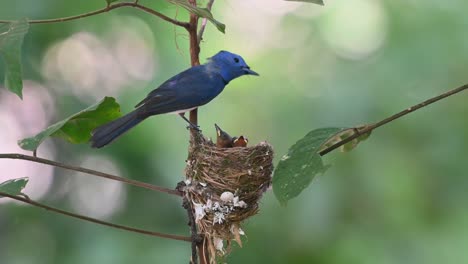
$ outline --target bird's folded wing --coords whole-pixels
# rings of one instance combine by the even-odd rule
[[[196,68],[192,68],[168,80],[159,87],[148,94],[148,96],[136,106],[142,115],[153,115],[174,112],[189,109],[200,106],[208,102],[216,96],[221,91],[224,86],[221,79],[212,77],[214,76],[205,72],[201,72]]]
[[[203,66],[197,66],[188,69],[174,76],[163,83],[157,88],[153,90],[148,94],[146,98],[136,105],[135,108],[147,103],[148,101],[153,100],[162,100],[167,99],[190,88],[186,86],[190,86],[197,82],[204,81],[206,82],[206,78],[203,77],[206,73]],[[158,99],[152,99],[154,98],[160,98]]]

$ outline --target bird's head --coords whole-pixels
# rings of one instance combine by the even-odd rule
[[[233,139],[228,133],[224,131],[216,124],[215,125],[217,136],[216,145],[217,147],[226,148],[232,147],[232,143]]]
[[[217,53],[217,54],[210,58],[210,63],[214,64],[219,70],[225,81],[228,82],[238,77],[245,75],[254,75],[258,76],[259,74],[252,70],[249,67],[241,56],[227,51],[221,51]]]

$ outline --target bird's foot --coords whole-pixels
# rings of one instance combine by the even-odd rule
[[[201,132],[202,130],[201,131],[200,126],[198,126],[192,123],[189,123],[189,126],[185,127],[188,129],[193,129],[198,132]]]
[[[184,113],[180,113],[182,114],[179,114],[181,118],[182,118],[190,125],[186,127],[188,128],[186,129],[194,129],[196,131],[200,132],[202,131],[198,128],[200,127],[196,125],[189,120],[185,117]]]

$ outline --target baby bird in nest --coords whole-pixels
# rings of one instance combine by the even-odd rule
[[[215,125],[216,131],[217,133],[216,146],[220,148],[244,147],[246,147],[248,143],[248,139],[242,135],[238,137],[231,137],[228,133],[224,131],[216,124]]]
[[[233,147],[233,139],[228,133],[224,131],[216,124],[215,125],[216,131],[217,133],[216,146],[220,148],[229,148]]]
[[[238,137],[239,138],[235,137],[233,139],[233,147],[247,147],[248,141],[248,139],[242,135]]]

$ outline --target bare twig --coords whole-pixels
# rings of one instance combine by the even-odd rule
[[[90,222],[114,228],[128,231],[143,234],[164,238],[182,241],[190,242],[193,240],[189,237],[155,232],[136,228],[115,224],[111,223],[81,215],[73,213],[52,207],[39,203],[29,199],[9,194],[4,192],[0,192],[0,196],[4,196],[25,203],[50,211],[60,214],[79,219]]]
[[[48,165],[65,169],[84,173],[108,179],[123,182],[135,186],[151,190],[165,193],[178,196],[182,196],[179,191],[166,188],[154,185],[147,183],[125,178],[105,173],[98,171],[85,168],[81,167],[64,164],[59,162],[41,158],[15,153],[7,153],[5,154],[0,154],[0,159],[16,159],[25,160]]]
[[[203,18],[202,21],[201,26],[199,30],[197,38],[198,40],[198,44],[200,44],[203,39],[203,35],[206,27],[207,25],[208,20],[207,18]],[[206,7],[210,12],[214,3],[214,0],[209,0]]]
[[[148,13],[150,13],[161,18],[162,19],[175,25],[186,28],[190,25],[188,23],[179,21],[168,17],[154,10],[142,5],[138,4],[129,5],[129,6],[133,6],[144,11]]]
[[[463,86],[456,88],[444,93],[429,99],[425,101],[410,107],[378,122],[373,124],[368,125],[363,129],[352,135],[342,140],[319,152],[320,155],[322,156],[359,137],[374,130],[375,129],[393,121],[426,106],[427,106],[440,100],[468,89],[468,84],[463,85]]]
[[[33,20],[27,21],[32,24],[56,23],[74,20],[96,15],[108,12],[115,9],[123,7],[132,7],[137,8],[146,12],[154,15],[162,19],[175,25],[183,27],[188,29],[189,23],[179,21],[171,18],[159,12],[139,4],[137,0],[136,2],[124,2],[106,6],[105,8],[100,9],[90,12],[68,17],[58,18],[53,19]],[[0,23],[9,23],[14,22],[11,20],[0,20]]]
[[[184,54],[182,50],[180,48],[178,42],[178,38],[179,36],[183,36],[185,37],[184,33],[179,33],[177,32],[177,28],[174,24],[173,29],[174,27],[174,41],[176,48],[177,52],[181,55],[184,56]],[[175,14],[175,18],[177,18],[179,13],[179,9],[177,6]]]

